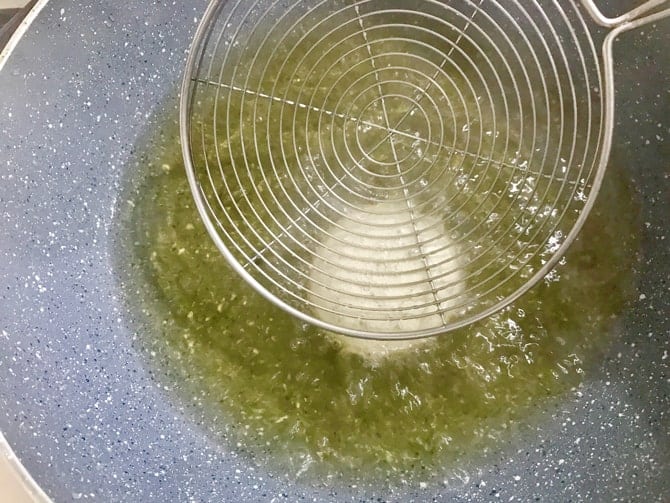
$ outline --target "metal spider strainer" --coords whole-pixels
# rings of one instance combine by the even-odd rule
[[[591,0],[441,0],[307,0],[295,1],[212,1],[199,27],[188,59],[181,97],[181,136],[187,172],[197,207],[215,243],[233,267],[265,297],[303,320],[343,334],[379,339],[414,338],[439,334],[482,319],[507,306],[552,271],[578,233],[597,195],[611,149],[614,109],[612,46],[618,34],[670,15],[666,0],[650,0],[617,19],[603,16]]]

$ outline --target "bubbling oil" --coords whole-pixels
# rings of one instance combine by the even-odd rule
[[[137,343],[179,404],[187,404],[215,441],[262,464],[281,467],[293,475],[397,480],[434,475],[514,441],[514,431],[537,411],[581,384],[614,334],[613,325],[634,289],[633,267],[637,250],[635,197],[621,169],[613,162],[596,205],[579,239],[555,271],[513,305],[487,319],[457,331],[375,357],[294,318],[265,301],[230,268],[206,232],[194,204],[184,171],[176,123],[164,130],[146,156],[142,184],[129,192],[122,219],[129,245],[118,260],[127,279],[129,305],[138,310],[143,323]],[[463,213],[463,221],[451,222],[450,231],[477,238],[478,231],[495,243],[508,242],[509,267],[528,261],[522,252],[533,226],[556,224],[550,203],[558,196],[534,161],[537,152],[554,146],[534,130],[559,103],[551,102],[552,90],[532,121],[520,104],[515,115],[485,97],[490,82],[466,52],[444,60],[452,45],[437,37],[418,40],[404,18],[397,21],[409,30],[406,37],[387,36],[383,30],[370,30],[362,45],[359,22],[341,23],[333,17],[332,25],[349,27],[351,37],[321,29],[311,38],[298,33],[300,48],[271,37],[261,47],[251,40],[230,49],[236,64],[221,73],[225,86],[204,85],[213,97],[195,101],[192,124],[215,125],[216,139],[203,126],[202,149],[194,154],[196,162],[227,163],[215,176],[228,178],[230,190],[255,209],[263,208],[261,199],[271,190],[285,211],[304,212],[294,204],[306,193],[336,199],[353,192],[363,201],[403,200],[403,189],[414,189],[420,209],[434,215],[450,206]],[[287,193],[277,188],[281,177],[258,179],[256,166],[278,166],[290,170],[296,191]],[[278,234],[272,218],[258,218],[259,241],[266,242]],[[483,278],[495,274],[502,266],[484,257],[479,260]],[[419,173],[401,190],[393,173]],[[536,254],[538,268],[552,253],[553,242]],[[498,91],[512,101],[515,88],[500,81]],[[464,216],[484,213],[483,224],[475,226]],[[348,168],[361,165],[360,178],[343,176]],[[402,124],[392,139],[387,128],[374,125]],[[473,146],[487,155],[471,156]],[[392,97],[382,104],[380,93]],[[218,189],[203,183],[204,191]],[[383,177],[391,186],[377,184]],[[459,71],[471,67],[473,75]]]
[[[637,250],[635,198],[623,171],[612,165],[597,204],[581,236],[556,270],[515,304],[481,322],[381,359],[371,360],[344,348],[341,342],[318,329],[307,326],[268,303],[233,272],[207,234],[194,205],[184,171],[176,126],[167,127],[159,137],[158,146],[148,153],[140,186],[130,190],[122,211],[123,232],[131,246],[119,253],[130,304],[144,321],[137,345],[173,392],[176,403],[190,405],[212,436],[227,448],[243,451],[259,462],[281,467],[295,475],[335,475],[360,478],[428,476],[513,441],[515,427],[524,423],[533,410],[562,397],[587,378],[600,350],[610,344],[614,322],[634,289],[633,268]]]

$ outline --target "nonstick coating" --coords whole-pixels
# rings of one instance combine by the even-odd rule
[[[642,256],[637,273],[639,294],[620,321],[600,368],[589,374],[581,388],[539,415],[500,451],[477,463],[445,468],[444,482],[419,485],[352,484],[345,479],[312,484],[255,464],[252,458],[213,438],[195,413],[172,399],[175,390],[165,389],[133,341],[138,328],[124,305],[115,256],[116,245],[124,239],[115,223],[125,181],[138,181],[146,140],[168,114],[174,114],[186,51],[206,3],[202,1],[151,2],[51,1],[41,12],[0,73],[0,428],[23,463],[54,501],[370,501],[670,501],[670,66],[667,22],[622,36],[615,49],[618,113],[613,156],[623,164],[640,191]],[[608,13],[631,5],[624,1],[608,4]]]

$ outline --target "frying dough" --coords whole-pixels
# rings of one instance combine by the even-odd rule
[[[445,234],[442,222],[435,215],[413,215],[404,201],[383,202],[349,210],[329,230],[329,237],[315,249],[310,278],[310,301],[315,304],[314,314],[326,322],[355,329],[388,333],[418,331],[443,324],[440,316],[448,316],[448,312],[439,314],[437,307],[448,310],[456,302],[451,296],[458,297],[464,290],[462,266],[463,259],[458,248]],[[343,350],[357,353],[365,358],[375,360],[393,353],[419,347],[431,339],[377,341],[333,334],[341,342]],[[394,316],[384,319],[383,312],[395,312]],[[439,305],[433,292],[437,292]]]

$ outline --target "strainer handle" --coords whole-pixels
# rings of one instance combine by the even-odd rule
[[[623,28],[621,31],[638,27],[648,23],[657,21],[670,16],[670,0],[648,0],[639,6],[623,14],[616,17],[608,17],[602,14],[602,13],[593,0],[582,0],[582,3],[596,23],[602,26],[612,28]],[[658,8],[665,6],[667,7],[662,10]],[[646,16],[644,15],[653,11],[653,13]]]
[[[609,158],[612,142],[614,125],[615,103],[613,49],[614,42],[621,33],[665,18],[670,16],[670,0],[649,0],[624,14],[613,18],[604,16],[592,0],[581,0],[583,5],[597,24],[612,29],[605,38],[602,49],[603,61],[603,71],[604,75],[603,82],[604,113],[606,118],[604,125],[602,151],[606,153],[601,156],[597,178],[594,184],[600,186]]]

